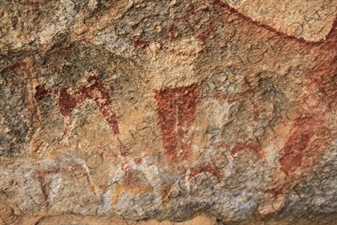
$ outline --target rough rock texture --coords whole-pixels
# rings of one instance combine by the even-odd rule
[[[157,1],[153,0],[60,0],[56,1],[28,0],[0,0],[0,224],[252,224],[333,224],[337,216],[337,107],[337,2],[333,0],[262,1],[228,0]]]

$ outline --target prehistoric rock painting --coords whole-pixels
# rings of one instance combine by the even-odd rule
[[[26,218],[43,218],[47,215],[75,214],[125,218],[137,221],[151,218],[181,221],[202,213],[213,215],[223,223],[250,220],[266,223],[290,218],[326,218],[337,212],[335,184],[337,175],[336,152],[337,125],[335,100],[337,95],[337,28],[336,3],[330,0],[308,1],[306,7],[300,1],[282,2],[199,0],[191,2],[175,1],[168,2],[148,1],[94,1],[75,3],[71,1],[45,2],[29,0],[24,4],[5,2],[0,12],[3,17],[0,46],[0,143],[0,211],[0,223],[7,224],[19,223]],[[39,18],[47,13],[54,14],[47,20]],[[287,20],[281,11],[293,13]],[[273,18],[270,11],[278,15]]]
[[[68,167],[60,168],[53,170],[38,170],[36,171],[40,185],[42,191],[46,202],[46,207],[50,207],[49,191],[44,177],[50,174],[56,174],[64,172],[70,172],[77,168],[80,168],[81,172],[84,173],[90,186],[92,191],[95,192],[95,189],[91,182],[90,178],[86,170],[86,168],[84,168],[80,165],[75,165],[71,167]]]
[[[199,92],[198,85],[195,84],[187,87],[182,87],[157,91],[155,98],[156,98],[158,106],[158,115],[163,138],[163,144],[167,158],[171,163],[175,162],[180,158],[183,160],[189,160],[192,151],[193,137],[193,124],[195,120],[196,104],[197,104]]]
[[[89,84],[92,83],[91,85],[87,87],[83,86],[75,89],[65,88],[60,89],[62,90],[48,90],[44,87],[36,86],[36,93],[35,98],[38,100],[42,100],[45,95],[50,92],[55,93],[59,96],[59,106],[60,112],[66,119],[64,134],[69,134],[71,123],[72,125],[73,120],[71,112],[74,108],[80,108],[83,104],[85,100],[89,99],[93,100],[98,107],[107,123],[111,126],[112,131],[116,134],[120,133],[117,121],[116,114],[114,110],[108,93],[100,80],[96,77],[89,77],[87,80]]]

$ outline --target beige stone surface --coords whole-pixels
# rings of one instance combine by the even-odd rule
[[[108,218],[90,217],[84,217],[72,216],[68,216],[63,216],[49,217],[42,220],[37,224],[44,225],[56,225],[64,223],[66,224],[83,225],[81,224],[102,225],[108,224],[123,225],[135,224],[142,225],[212,225],[216,224],[216,219],[210,218],[203,216],[198,216],[190,220],[183,222],[158,221],[156,220],[139,221],[139,222],[125,220],[119,219]]]
[[[303,38],[308,41],[318,41],[324,39],[331,29],[337,10],[337,3],[332,0],[320,0],[322,1],[304,0],[281,1],[273,0],[269,1],[257,0],[250,1],[242,0],[226,0],[225,2],[243,14],[251,18],[252,20],[261,22],[270,26],[289,35]]]

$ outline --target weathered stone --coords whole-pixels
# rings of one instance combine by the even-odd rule
[[[62,223],[83,224],[257,224],[330,224],[336,217],[337,210],[335,185],[337,181],[336,147],[337,129],[336,111],[337,83],[337,3],[332,0],[304,1],[288,1],[198,0],[189,2],[179,1],[123,0],[54,1],[24,0],[15,2],[4,0],[0,4],[0,94],[0,224],[58,224]]]

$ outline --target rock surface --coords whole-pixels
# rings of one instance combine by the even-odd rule
[[[88,0],[84,1],[0,0],[0,224],[204,224],[333,224],[337,216],[337,119],[336,115],[337,79],[337,2],[332,0],[261,1],[227,0],[160,1],[148,0]]]

